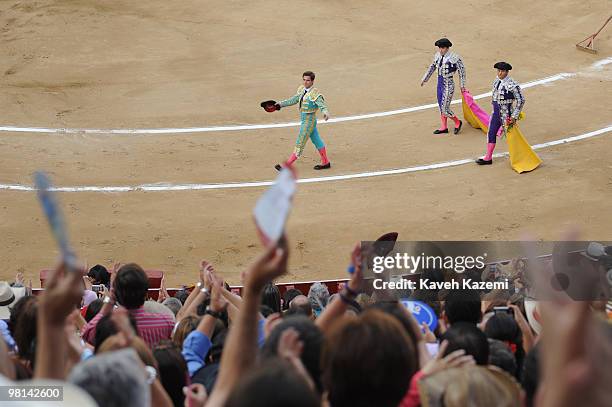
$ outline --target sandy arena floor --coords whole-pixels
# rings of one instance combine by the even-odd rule
[[[596,63],[612,56],[612,26],[597,38],[598,55],[576,51],[574,44],[597,29],[611,11],[609,0],[511,1],[477,0],[469,3],[424,0],[377,2],[360,1],[263,2],[227,1],[210,6],[194,0],[162,1],[9,0],[0,2],[0,126],[97,129],[175,128],[296,122],[295,108],[268,115],[259,108],[260,100],[285,98],[295,91],[306,68],[317,72],[316,86],[325,94],[333,118],[435,103],[435,77],[422,89],[418,84],[434,53],[433,41],[447,35],[466,62],[469,88],[473,94],[488,92],[495,73],[491,65],[501,59],[513,63],[513,77],[522,83],[561,73],[575,73],[564,79],[526,89],[526,118],[520,127],[532,145],[592,132],[612,125],[612,64]],[[612,131],[588,139],[538,150],[545,164],[532,173],[519,175],[511,170],[507,158],[497,159],[492,168],[469,165],[404,174],[300,185],[288,229],[292,249],[290,281],[342,277],[350,247],[355,241],[371,239],[389,230],[399,231],[401,240],[518,240],[526,231],[542,239],[556,239],[567,224],[581,224],[584,239],[612,240],[612,159]],[[46,169],[58,186],[133,186],[143,184],[206,184],[271,180],[276,175],[272,166],[290,154],[298,128],[289,127],[259,130],[129,135],[0,131],[0,185],[31,185],[31,172]],[[88,264],[136,261],[145,267],[167,270],[170,286],[193,281],[200,258],[210,259],[231,282],[238,282],[239,273],[260,250],[250,212],[263,187],[195,191],[99,193],[60,193],[75,248]],[[436,108],[392,116],[320,125],[334,168],[321,174],[311,169],[319,157],[310,143],[298,167],[302,178],[348,174],[475,158],[484,152],[484,134],[466,126],[459,136],[435,136],[430,133],[439,124]],[[58,256],[33,192],[0,189],[0,278],[10,279],[20,270],[37,282],[38,270],[51,266]],[[490,111],[490,97],[479,103]],[[500,143],[497,151],[506,151],[505,141]]]

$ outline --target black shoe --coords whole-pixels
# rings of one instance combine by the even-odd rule
[[[454,134],[457,135],[460,131],[462,127],[462,122],[461,119],[458,127],[454,129]]]
[[[281,171],[282,170],[282,166],[280,164],[276,164],[275,167],[275,168],[277,171]]]
[[[331,167],[331,163],[329,161],[328,163],[323,165],[319,164],[314,166],[314,169],[317,170],[329,169]]]
[[[478,165],[491,165],[492,163],[492,159],[490,160],[485,160],[481,158],[480,158],[475,161]]]
[[[448,133],[448,129],[440,130],[441,129],[437,129],[432,133],[435,134],[446,134]]]

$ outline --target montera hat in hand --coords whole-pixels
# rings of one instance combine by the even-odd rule
[[[389,254],[393,250],[398,237],[398,232],[391,232],[383,235],[378,238],[374,243],[374,250],[376,254],[383,257]]]
[[[274,112],[278,110],[280,110],[280,106],[276,101],[272,100],[267,100],[269,101],[265,101],[260,104],[263,109],[267,112]]]

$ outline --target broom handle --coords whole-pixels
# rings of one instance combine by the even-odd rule
[[[612,19],[612,15],[611,15],[602,26],[594,35],[593,33],[593,38],[599,34]]]

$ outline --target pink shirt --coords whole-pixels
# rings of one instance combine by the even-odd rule
[[[144,311],[143,307],[128,311],[136,322],[138,335],[150,348],[154,348],[162,339],[170,339],[175,323],[169,315],[163,314],[152,313]],[[103,316],[100,312],[82,329],[82,336],[84,340],[93,345],[94,345],[96,328],[98,322]]]

